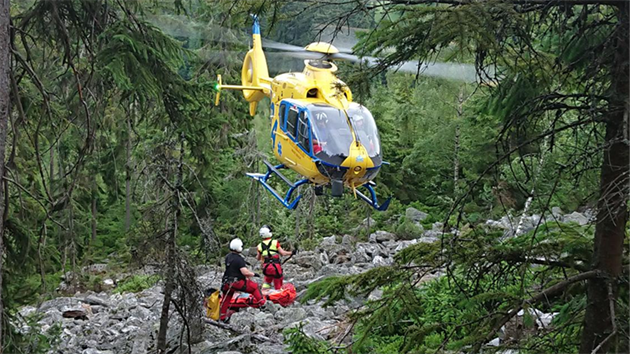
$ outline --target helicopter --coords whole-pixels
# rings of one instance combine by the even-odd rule
[[[331,44],[319,41],[305,46],[305,51],[317,54],[319,58],[306,60],[303,72],[281,74],[270,79],[260,33],[260,24],[257,16],[253,16],[252,37],[252,47],[244,58],[241,75],[242,85],[223,85],[221,75],[217,77],[215,105],[219,104],[221,89],[242,90],[245,99],[249,104],[249,113],[254,117],[259,102],[267,96],[271,101],[270,138],[274,155],[281,164],[274,165],[265,160],[266,173],[246,173],[257,181],[288,209],[295,209],[303,195],[293,195],[299,187],[306,184],[314,185],[316,195],[323,195],[323,187],[330,185],[332,197],[342,197],[345,188],[380,212],[388,208],[391,198],[380,204],[376,196],[374,180],[383,164],[378,130],[374,118],[367,108],[353,101],[351,89],[335,75],[337,67],[332,61],[340,51]],[[271,177],[277,177],[289,187],[284,196],[269,184]],[[294,182],[281,173],[282,169],[292,169],[304,178]],[[367,195],[358,189],[363,187]]]
[[[217,75],[215,105],[219,104],[221,89],[241,90],[245,99],[249,104],[249,114],[254,117],[259,102],[266,97],[270,98],[270,137],[273,153],[280,163],[275,166],[265,160],[266,173],[247,173],[246,175],[261,183],[287,209],[295,209],[303,195],[293,195],[301,185],[313,184],[316,195],[322,195],[324,186],[330,187],[332,197],[341,197],[346,188],[354,195],[378,211],[387,211],[391,198],[380,204],[376,194],[374,180],[382,166],[390,164],[383,160],[378,131],[374,118],[367,108],[353,101],[351,89],[335,75],[338,68],[332,60],[347,60],[373,66],[380,64],[381,59],[367,56],[359,57],[347,49],[340,50],[331,43],[323,42],[314,42],[303,48],[269,40],[264,47],[284,51],[267,54],[305,59],[303,72],[282,73],[271,79],[261,37],[260,23],[257,15],[252,15],[252,46],[244,58],[241,73],[241,85],[227,85],[222,83],[221,76]],[[397,66],[394,70],[419,74],[470,83],[488,82],[488,78],[480,77],[473,64],[406,61]],[[270,179],[276,176],[290,188],[285,194],[279,193],[269,183]],[[293,182],[282,173],[283,168],[293,170],[304,178]],[[274,59],[271,63],[276,65],[278,60]],[[494,76],[494,68],[490,69]]]

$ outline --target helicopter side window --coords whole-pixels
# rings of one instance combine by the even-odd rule
[[[286,117],[286,109],[287,105],[284,103],[283,102],[280,106],[278,113],[278,114],[280,121],[280,127],[283,128],[285,127]]]
[[[298,113],[297,109],[293,107],[291,107],[288,112],[286,126],[286,130],[289,135],[293,138],[294,138],[295,140],[297,123]]]
[[[307,153],[310,153],[311,149],[310,148],[309,129],[308,120],[305,111],[301,111],[299,114],[298,137],[298,142]]]

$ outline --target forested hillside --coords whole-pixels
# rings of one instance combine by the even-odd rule
[[[304,285],[301,304],[362,302],[339,316],[349,328],[340,343],[304,333],[301,326],[284,333],[284,351],[295,353],[471,353],[500,351],[504,353],[618,353],[630,351],[628,230],[629,164],[630,5],[624,1],[577,0],[385,1],[359,0],[302,1],[228,0],[153,1],[61,0],[1,0],[0,5],[0,151],[3,155],[0,201],[1,353],[53,353],[63,334],[63,322],[41,331],[41,314],[25,317],[19,309],[56,298],[91,292],[137,292],[158,285],[160,320],[155,322],[151,353],[184,352],[167,340],[169,316],[184,319],[191,343],[203,333],[203,295],[195,280],[197,270],[221,266],[231,239],[241,237],[247,249],[259,243],[259,227],[270,224],[286,250],[298,250],[341,269],[347,261],[332,261],[339,253],[356,263],[361,243],[380,245],[395,240],[382,255],[390,260],[354,271],[312,273],[318,281]],[[285,43],[301,47],[336,33],[354,43],[356,55],[382,58],[376,63],[338,62],[338,76],[349,85],[355,101],[370,109],[378,127],[384,164],[375,180],[379,200],[392,199],[388,211],[378,212],[346,190],[344,197],[318,196],[309,184],[298,187],[303,198],[295,210],[288,210],[245,172],[265,172],[264,160],[274,161],[270,136],[270,102],[265,97],[253,118],[241,92],[222,90],[219,105],[214,106],[218,73],[225,83],[240,84],[242,60],[251,43],[251,14],[260,16],[263,42],[276,43],[268,52],[269,75],[303,71],[304,60],[290,56]],[[468,64],[478,72],[476,82],[398,70],[407,61]],[[542,327],[539,313],[554,314]],[[108,270],[91,272],[100,263]]]

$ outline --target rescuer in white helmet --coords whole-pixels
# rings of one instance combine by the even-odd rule
[[[235,291],[239,291],[252,294],[253,300],[253,304],[264,303],[265,299],[262,295],[257,283],[248,279],[256,275],[255,273],[248,269],[245,261],[241,254],[243,247],[243,243],[238,237],[230,241],[229,247],[231,251],[225,258],[226,269],[223,278],[222,290],[223,294],[223,298],[220,310],[220,317],[223,321],[227,316],[227,311],[233,295]]]
[[[257,258],[263,262],[262,270],[264,277],[263,289],[270,288],[272,281],[276,290],[281,289],[283,284],[283,271],[280,256],[289,256],[293,254],[292,252],[283,250],[277,239],[272,239],[272,234],[271,229],[265,225],[258,230],[263,242],[257,245]]]

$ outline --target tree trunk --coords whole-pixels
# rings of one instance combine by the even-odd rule
[[[617,279],[622,273],[623,244],[628,216],[627,204],[628,200],[629,165],[628,123],[629,68],[629,60],[628,33],[630,29],[628,12],[630,4],[621,1],[617,6],[619,24],[615,32],[616,51],[613,63],[611,83],[614,95],[610,105],[610,111],[606,124],[605,146],[600,179],[600,193],[595,234],[592,267],[601,271],[606,276],[589,280],[587,287],[587,305],[579,353],[603,353],[607,352],[615,335],[613,322],[615,317],[611,310],[611,302],[615,301],[617,296]],[[612,287],[612,300],[609,295],[608,287]],[[623,317],[628,314],[618,314]]]
[[[92,242],[93,244],[96,239],[97,233],[97,199],[96,201],[97,195],[97,190],[96,181],[94,181],[91,208],[92,219],[91,222],[91,244]]]
[[[10,55],[10,37],[9,33],[10,29],[10,0],[0,0],[0,176],[4,176],[4,160],[6,144],[7,126],[10,110]],[[4,246],[3,242],[4,226],[4,218],[0,218],[0,353],[2,353],[3,342],[2,337],[3,311],[2,292],[1,294],[2,284],[2,261],[4,257]],[[4,204],[4,190],[0,187],[0,215],[4,215],[4,209],[9,206]]]
[[[126,160],[125,169],[126,173],[125,180],[125,188],[126,192],[125,199],[125,231],[129,231],[131,223],[131,212],[130,208],[131,200],[131,188],[130,184],[131,180],[131,136],[132,132],[131,127],[131,117],[133,110],[133,104],[130,110],[130,113],[127,118],[127,130],[126,153]]]
[[[460,141],[460,125],[459,125],[463,115],[464,92],[464,88],[462,85],[458,96],[457,115],[455,123],[454,151],[453,166],[454,198],[456,200],[459,194],[459,190],[458,186],[460,163],[459,159]]]
[[[181,212],[180,190],[183,178],[183,166],[184,144],[183,136],[181,136],[180,144],[180,153],[176,180],[171,201],[172,219],[170,237],[167,241],[166,248],[167,255],[166,262],[166,274],[164,294],[164,298],[160,320],[160,324],[157,341],[157,349],[159,354],[166,353],[166,337],[168,328],[170,304],[172,298],[172,294],[175,288],[175,280],[177,263],[176,250],[176,240],[178,224],[178,218]]]

